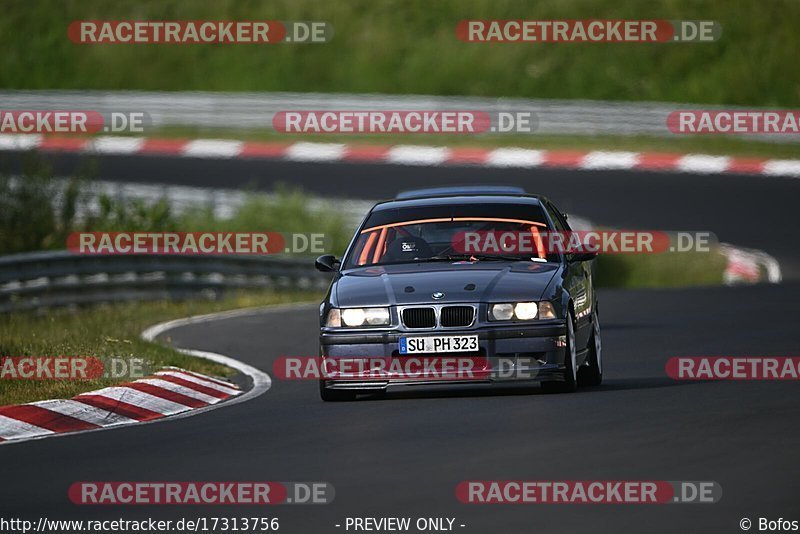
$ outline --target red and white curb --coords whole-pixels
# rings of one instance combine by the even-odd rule
[[[776,259],[761,250],[740,248],[725,244],[720,244],[720,251],[727,259],[727,264],[723,276],[725,285],[751,284],[766,281],[770,283],[781,283],[782,275],[779,263]]]
[[[224,355],[205,351],[176,348],[179,352],[213,361],[235,369],[249,377],[252,386],[244,392],[233,383],[177,368],[165,368],[151,376],[131,382],[81,394],[69,399],[46,400],[20,405],[0,407],[0,446],[30,440],[103,430],[131,425],[153,423],[196,415],[217,408],[251,400],[267,391],[272,386],[269,375],[249,365]],[[297,308],[297,304],[243,309],[178,319],[155,325],[142,332],[142,339],[155,342],[156,337],[169,330],[182,326],[274,310],[279,311]]]
[[[225,159],[277,159],[302,162],[331,162],[380,163],[419,166],[468,165],[501,168],[557,168],[587,170],[636,170],[682,172],[708,174],[733,173],[775,176],[800,177],[800,160],[745,158],[706,155],[645,152],[544,150],[521,148],[477,148],[409,145],[370,145],[305,142],[286,143],[252,142],[218,139],[169,139],[105,136],[91,138],[46,136],[35,134],[0,134],[0,150],[34,150],[105,155],[162,155],[183,157]]]
[[[169,368],[158,372],[152,376],[124,384],[81,394],[70,399],[47,400],[20,405],[0,407],[0,441],[5,441],[44,436],[52,434],[91,430],[153,420],[212,405],[242,393],[236,385],[199,374],[175,368]]]

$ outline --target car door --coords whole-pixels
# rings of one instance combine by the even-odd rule
[[[576,344],[579,351],[588,345],[591,332],[591,313],[594,300],[591,266],[591,261],[576,261],[576,254],[564,254],[565,266],[564,287],[569,293],[572,299],[575,310],[577,327],[576,332]],[[547,203],[546,209],[557,231],[565,233],[565,242],[567,241],[567,237],[572,231],[567,221],[567,217],[551,204]]]

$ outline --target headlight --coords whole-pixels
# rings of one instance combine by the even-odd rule
[[[490,320],[494,320],[499,321],[509,320],[513,318],[514,310],[513,304],[494,304],[490,306],[489,313]]]
[[[489,308],[489,319],[492,321],[505,321],[513,319],[521,320],[546,319],[552,319],[556,317],[552,303],[548,301],[541,302],[527,302],[491,304]]]
[[[539,319],[555,319],[556,315],[552,303],[549,301],[543,301],[539,303]]]
[[[385,307],[374,307],[372,308],[351,308],[339,309],[333,308],[329,311],[325,326],[334,327],[384,326],[390,324],[390,316],[389,309]]]
[[[335,308],[331,308],[328,313],[325,323],[325,327],[341,327],[341,314],[339,309]]]
[[[518,320],[530,320],[536,318],[538,311],[538,306],[536,302],[522,302],[516,304],[514,308],[514,314]]]

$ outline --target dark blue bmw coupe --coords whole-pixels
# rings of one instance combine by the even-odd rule
[[[356,395],[407,386],[439,386],[445,384],[500,384],[512,381],[538,381],[547,392],[572,392],[580,385],[599,385],[602,380],[602,354],[597,302],[592,277],[593,253],[555,252],[542,245],[541,235],[571,232],[567,218],[546,198],[509,187],[462,187],[410,191],[374,206],[364,219],[341,260],[329,254],[316,259],[317,268],[335,275],[320,309],[320,358],[332,371],[320,380],[320,397],[326,401],[355,399]],[[351,364],[368,361],[367,367]]]

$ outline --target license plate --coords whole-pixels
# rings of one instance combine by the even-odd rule
[[[477,335],[463,335],[461,336],[437,336],[415,337],[400,337],[399,354],[447,353],[454,352],[477,352],[479,348]]]

